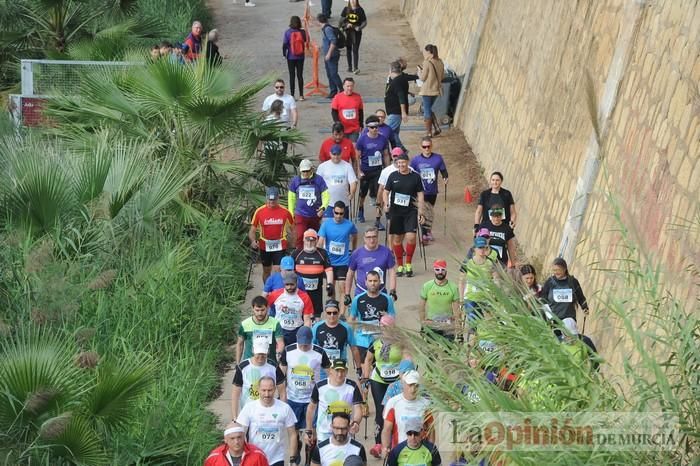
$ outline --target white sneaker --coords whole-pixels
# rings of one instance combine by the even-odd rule
[[[256,5],[254,3],[250,2],[246,2],[245,5],[247,7],[255,7]]]

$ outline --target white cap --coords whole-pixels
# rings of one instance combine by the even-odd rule
[[[260,353],[268,354],[269,344],[266,340],[262,339],[259,339],[254,341],[253,346],[253,354],[262,354]]]
[[[567,318],[563,319],[564,328],[572,335],[575,336],[579,334],[577,327],[576,321],[572,318]]]
[[[403,379],[406,384],[416,384],[420,382],[420,375],[417,371],[413,370],[410,370],[403,375]]]
[[[314,167],[313,166],[310,160],[306,159],[302,160],[299,166],[299,169],[302,171],[310,170]]]

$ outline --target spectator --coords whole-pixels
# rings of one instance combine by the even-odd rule
[[[328,24],[328,16],[322,13],[317,16],[317,21],[321,24],[322,46],[325,68],[329,84],[329,99],[333,99],[343,88],[343,84],[338,73],[338,66],[340,55],[339,49],[337,47],[337,39],[336,34],[332,27]]]
[[[285,82],[281,79],[277,79],[274,84],[274,93],[265,98],[262,107],[262,111],[269,111],[273,102],[280,99],[283,103],[283,110],[279,120],[285,123],[292,128],[296,128],[298,120],[298,114],[295,100],[293,96],[285,93]]]
[[[400,59],[390,64],[390,73],[387,79],[384,101],[386,110],[388,115],[385,122],[394,130],[394,141],[397,147],[401,147],[405,152],[406,150],[399,138],[401,124],[407,122],[410,102],[409,101],[409,82],[417,80],[418,76],[404,73],[405,65],[405,60]]]
[[[444,75],[444,65],[438,54],[437,46],[429,44],[425,46],[423,53],[424,59],[423,65],[418,67],[418,73],[423,83],[421,87],[420,93],[423,103],[423,115],[426,135],[430,137],[440,135],[440,131],[436,116],[431,110],[438,96],[442,95],[442,82]],[[433,132],[434,124],[437,129]]]
[[[304,102],[304,80],[303,75],[305,52],[305,46],[308,41],[306,31],[302,29],[302,24],[299,16],[292,16],[290,19],[289,28],[284,32],[282,50],[288,66],[290,86],[290,94],[293,98],[295,94],[295,78],[298,82],[299,92],[299,100]]]
[[[360,5],[358,0],[348,0],[348,5],[341,11],[341,26],[346,32],[346,51],[348,66],[348,72],[354,72],[354,74],[359,74],[359,48],[362,37],[362,31],[367,24],[367,18],[364,10]],[[353,57],[354,59],[354,68],[353,65]]]
[[[150,51],[150,57],[153,62],[157,61],[160,57],[160,47],[157,45],[153,45]]]
[[[223,60],[221,54],[220,56],[219,48],[217,44],[218,40],[218,29],[212,29],[207,36],[206,55],[207,63],[211,66],[217,66],[221,65]]]
[[[184,47],[186,44],[187,48],[185,54],[186,61],[191,62],[196,60],[199,56],[201,49],[202,35],[202,25],[200,21],[194,21],[192,24],[191,31],[185,40],[183,44],[183,51],[185,50]]]

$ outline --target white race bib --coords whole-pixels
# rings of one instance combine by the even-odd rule
[[[304,200],[315,200],[316,198],[315,187],[313,186],[301,186],[298,188],[299,194],[299,199]]]
[[[573,303],[573,290],[569,288],[564,288],[562,289],[552,289],[553,294],[553,298],[555,302],[560,303]]]
[[[341,352],[340,349],[332,348],[324,348],[324,350],[326,354],[331,361],[336,359],[340,359]]]
[[[329,246],[329,251],[331,254],[338,255],[343,255],[345,252],[345,243],[343,242],[330,241]]]
[[[303,391],[307,391],[311,386],[311,377],[308,375],[297,374],[291,373],[291,383],[295,389]]]
[[[375,151],[374,155],[370,155],[368,158],[368,164],[370,167],[381,166],[382,164],[382,153],[379,151]]]
[[[503,256],[503,246],[491,245],[490,245],[492,249],[494,249],[497,253],[499,258],[502,258]]]
[[[420,174],[421,178],[427,182],[432,183],[435,179],[435,172],[433,168],[423,168],[421,169],[420,170]]]
[[[302,325],[302,321],[299,317],[298,313],[281,312],[279,315],[279,319],[281,327],[286,330],[293,330],[297,328]]]
[[[392,364],[388,365],[384,365],[380,370],[380,374],[381,378],[386,379],[398,377],[399,373],[399,369],[398,364]]]
[[[282,241],[278,239],[279,240],[265,240],[265,248],[266,252],[272,252],[281,251],[282,249]]]
[[[279,428],[276,426],[270,426],[262,425],[258,427],[255,436],[256,440],[262,443],[276,443],[280,441],[281,437],[279,433]]]
[[[347,182],[346,181],[347,178],[343,176],[334,176],[330,177],[330,185],[335,186],[343,185]]]
[[[406,207],[410,205],[411,196],[406,194],[396,193],[394,195],[394,204],[398,206]]]
[[[354,109],[345,109],[341,111],[343,116],[345,120],[351,120],[356,118],[356,110]]]
[[[257,341],[262,341],[269,345],[272,344],[272,330],[268,329],[264,329],[260,330],[254,330],[252,335],[253,347]]]
[[[308,278],[302,277],[302,278],[304,285],[306,291],[313,291],[318,289],[318,282],[319,282],[318,278]]]

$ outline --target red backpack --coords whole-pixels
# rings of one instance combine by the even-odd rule
[[[290,39],[290,50],[293,55],[299,56],[304,54],[304,35],[301,30],[295,30],[291,32]]]

